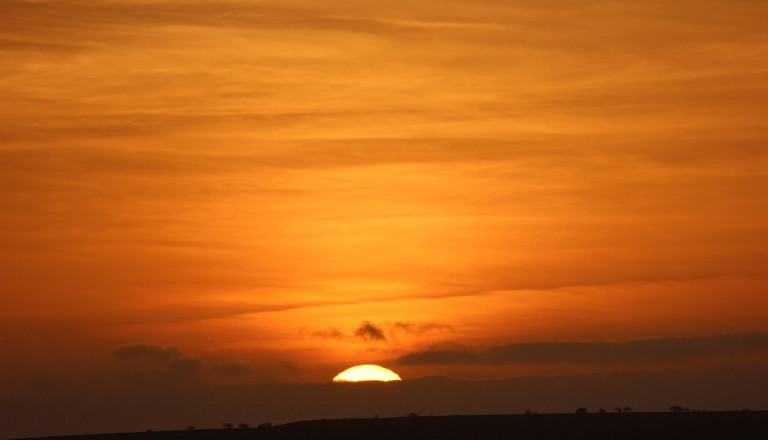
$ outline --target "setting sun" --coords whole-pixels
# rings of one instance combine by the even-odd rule
[[[345,370],[334,377],[333,382],[350,382],[373,381],[383,381],[381,382],[397,381],[401,380],[400,376],[391,370],[377,365],[358,365]]]

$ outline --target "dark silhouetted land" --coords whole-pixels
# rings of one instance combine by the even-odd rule
[[[522,415],[428,416],[418,416],[387,418],[316,420],[253,428],[203,429],[177,431],[124,433],[49,437],[39,437],[35,440],[276,440],[303,439],[334,440],[357,439],[363,440],[488,439],[522,440],[605,439],[619,440],[648,439],[723,439],[746,440],[768,438],[768,411],[740,411],[736,412],[641,413],[536,414]]]

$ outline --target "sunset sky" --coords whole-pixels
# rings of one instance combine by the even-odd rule
[[[738,365],[768,366],[768,3],[755,0],[607,1],[335,0],[228,1],[122,0],[85,1],[1,0],[0,15],[0,396],[30,396],[46,383],[72,383],[102,389],[134,386],[139,377],[196,384],[324,383],[349,365],[382,364],[408,379],[430,376],[483,380],[539,375],[644,370],[696,371]]]

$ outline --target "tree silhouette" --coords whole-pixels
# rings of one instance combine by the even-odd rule
[[[250,427],[249,426],[247,423],[240,423],[239,425],[238,423],[238,428],[242,429],[246,429]]]
[[[231,423],[223,423],[222,426],[227,429],[231,429],[233,428],[233,424]]]
[[[627,413],[631,413],[632,411],[631,407],[624,407],[623,410],[623,412]]]
[[[580,414],[584,414],[588,412],[587,408],[582,407],[575,409],[575,413]]]

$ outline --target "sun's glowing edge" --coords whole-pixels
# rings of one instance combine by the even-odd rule
[[[400,381],[402,380],[398,374],[386,368],[377,365],[367,364],[350,367],[343,371],[333,378],[333,382],[357,382],[376,381],[383,382]]]

